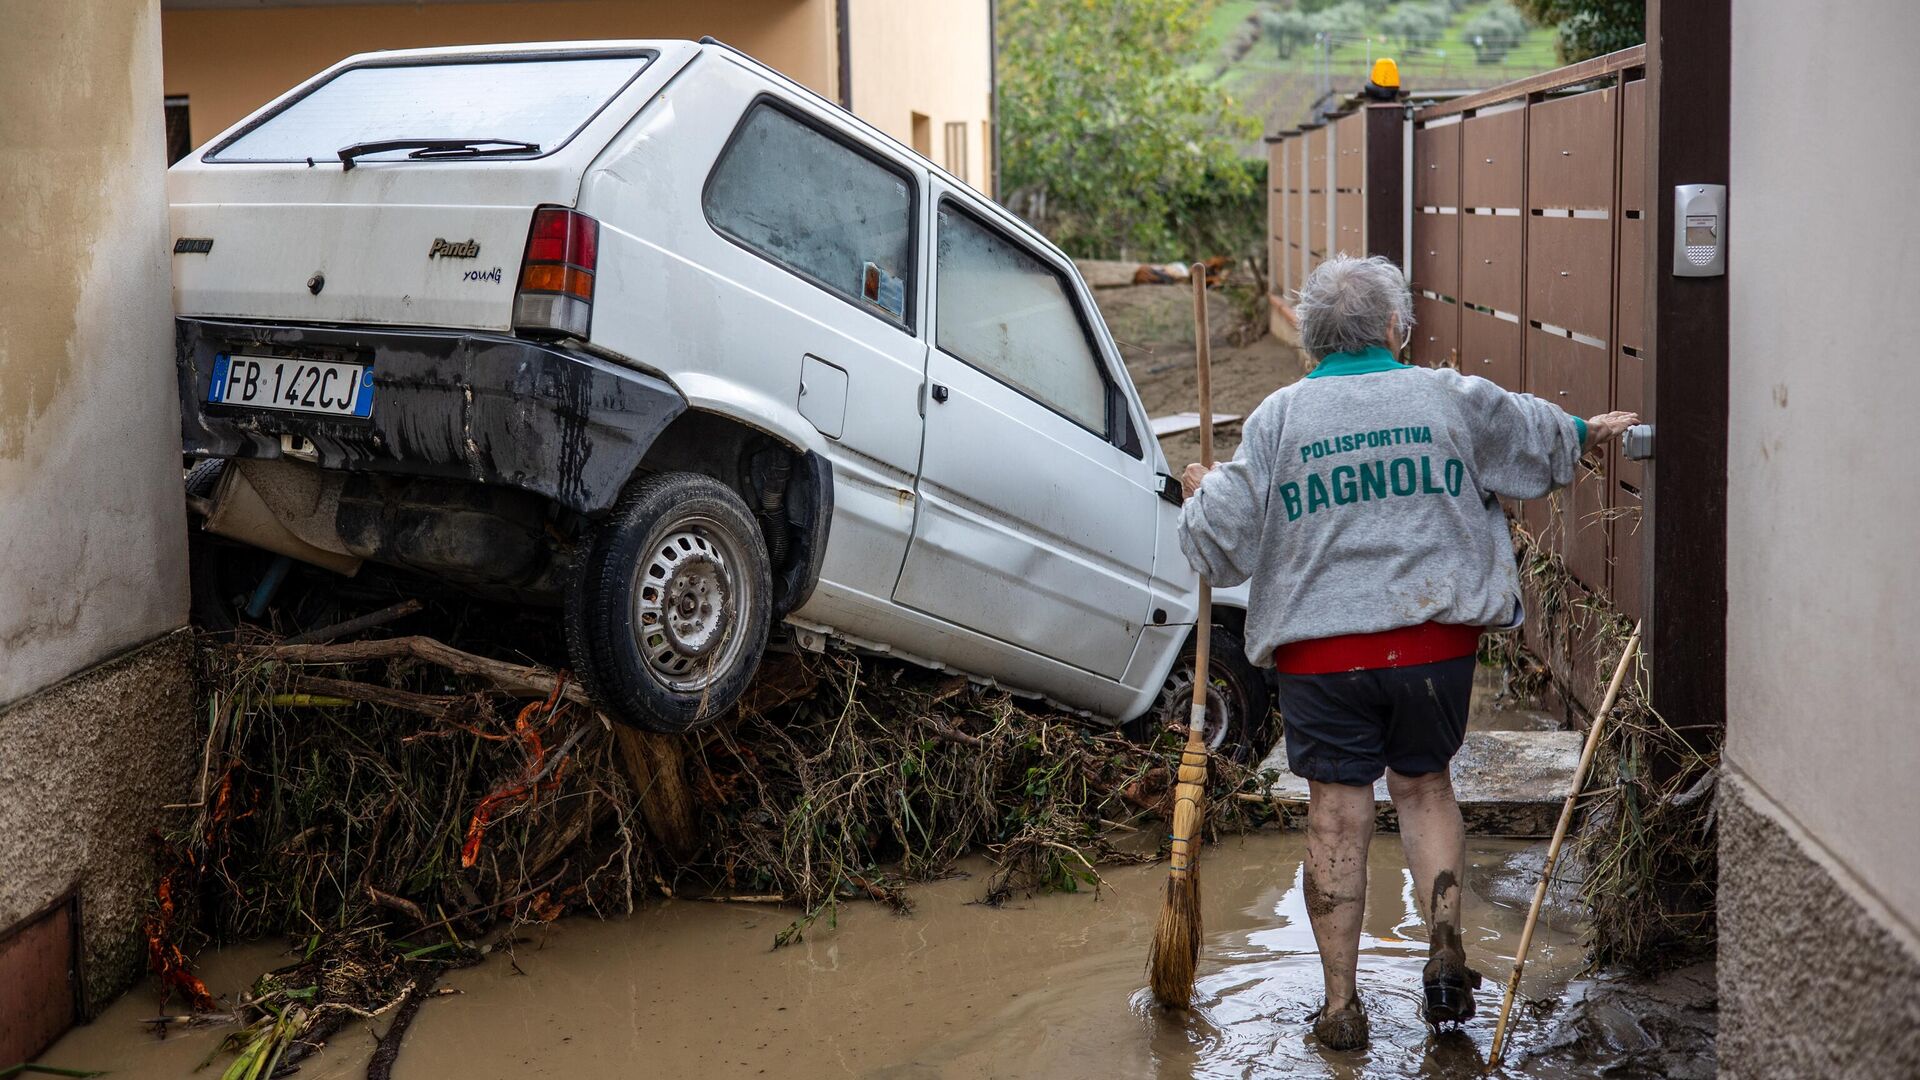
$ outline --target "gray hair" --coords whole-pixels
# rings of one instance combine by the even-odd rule
[[[1317,361],[1333,353],[1359,353],[1372,346],[1393,347],[1387,337],[1395,318],[1402,335],[1410,335],[1414,324],[1410,291],[1399,267],[1383,257],[1358,258],[1337,254],[1326,259],[1311,274],[1295,299],[1302,344]]]

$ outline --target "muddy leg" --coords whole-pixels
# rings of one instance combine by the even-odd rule
[[[1464,871],[1464,826],[1447,771],[1412,777],[1387,771],[1388,789],[1398,811],[1404,848],[1415,885],[1416,902],[1430,930],[1430,956],[1447,955],[1465,962],[1460,933],[1460,881]]]
[[[1355,999],[1357,961],[1365,898],[1367,853],[1374,825],[1375,809],[1372,788],[1310,781],[1310,806],[1308,815],[1305,891],[1309,917],[1322,962],[1326,991],[1326,1011],[1337,1012]]]

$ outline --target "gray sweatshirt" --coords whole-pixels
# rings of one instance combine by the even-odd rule
[[[1276,647],[1292,642],[1440,622],[1511,629],[1523,621],[1511,534],[1497,498],[1534,499],[1570,482],[1584,442],[1585,424],[1546,401],[1450,370],[1398,365],[1384,348],[1329,356],[1309,377],[1272,393],[1248,418],[1235,459],[1213,471],[1184,506],[1179,541],[1191,565],[1218,587],[1251,581],[1245,645],[1251,662],[1270,667]]]

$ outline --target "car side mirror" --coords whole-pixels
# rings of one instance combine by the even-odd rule
[[[1181,482],[1177,477],[1164,473],[1157,473],[1161,483],[1159,494],[1162,499],[1175,506],[1181,506],[1184,502],[1184,494]]]

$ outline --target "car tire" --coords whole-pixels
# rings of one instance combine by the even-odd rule
[[[1241,637],[1226,627],[1214,625],[1210,642],[1207,742],[1212,753],[1242,764],[1254,762],[1270,748],[1272,737],[1272,692],[1264,674],[1247,660]],[[1191,709],[1196,640],[1190,637],[1162,688],[1158,702],[1151,714],[1157,730],[1187,723]]]
[[[632,484],[606,518],[591,528],[566,598],[565,626],[568,651],[583,687],[618,722],[661,733],[679,733],[705,727],[732,708],[753,677],[766,644],[774,599],[770,563],[761,527],[738,495],[724,484],[701,474],[677,472],[650,476]]]

